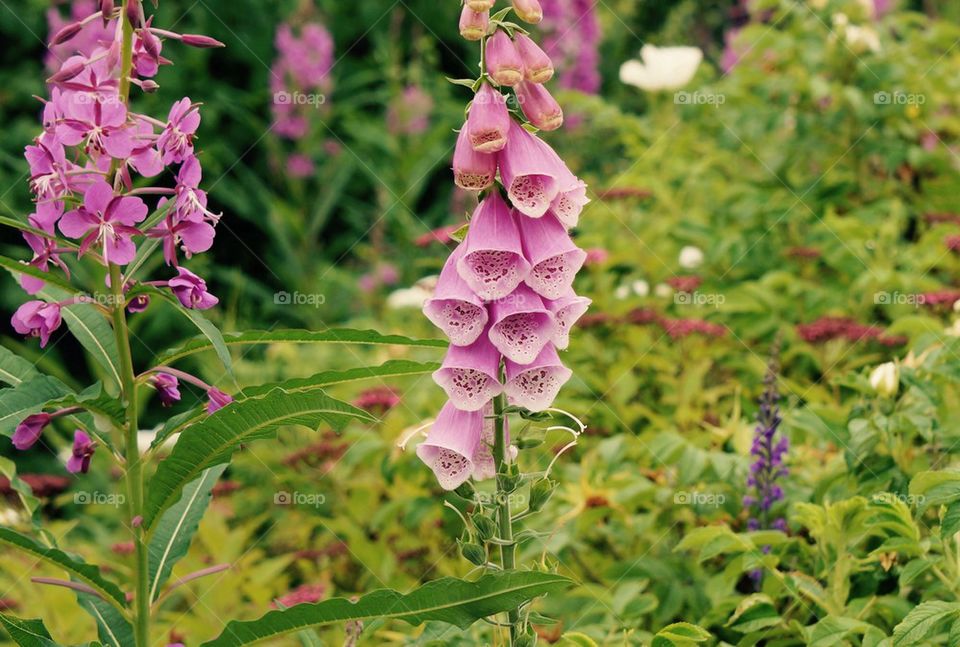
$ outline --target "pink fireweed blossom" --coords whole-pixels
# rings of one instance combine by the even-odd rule
[[[506,98],[487,83],[483,83],[482,87],[477,93],[471,105],[466,127],[471,146],[475,151],[483,153],[494,153],[500,151],[506,146],[511,120],[506,103]]]
[[[64,117],[58,122],[55,133],[65,146],[74,146],[83,144],[85,152],[89,155],[97,157],[105,154],[116,159],[124,159],[131,154],[133,147],[132,133],[127,120],[127,107],[113,96],[100,97],[83,93],[69,93],[62,95]]]
[[[507,296],[526,278],[530,270],[530,265],[523,255],[520,232],[515,218],[498,193],[494,192],[478,206],[471,221],[468,233],[463,243],[464,251],[457,267],[459,274],[479,297],[485,300],[498,299]]]
[[[525,257],[532,268],[524,280],[527,285],[546,299],[557,299],[571,290],[574,278],[584,264],[587,254],[576,246],[567,233],[565,227],[549,212],[541,218],[518,217],[520,233]]]
[[[206,282],[200,277],[183,267],[177,267],[178,276],[169,280],[168,286],[179,301],[186,308],[202,310],[209,309],[218,303],[218,298],[208,292]]]
[[[179,390],[179,383],[177,377],[165,372],[158,372],[151,376],[150,381],[157,393],[162,405],[168,407],[181,400],[181,394]]]
[[[38,413],[29,416],[18,424],[12,437],[12,442],[15,448],[22,451],[30,449],[39,439],[47,425],[51,422],[53,415],[45,413]]]
[[[453,345],[464,346],[472,344],[483,332],[488,320],[488,313],[481,298],[472,291],[467,283],[460,275],[457,268],[464,249],[462,244],[449,256],[442,270],[432,297],[425,302],[423,311],[427,318],[445,334]]]
[[[551,311],[547,309],[541,297],[523,283],[508,297],[492,301],[490,308],[491,312],[490,317],[492,324],[489,334],[490,341],[507,359],[519,364],[528,365],[534,360],[555,335],[557,331],[556,321]]]
[[[198,106],[191,103],[190,97],[185,97],[171,107],[166,124],[157,141],[157,146],[161,152],[163,164],[180,163],[193,156],[194,150],[193,141],[201,121]]]
[[[433,373],[433,380],[445,390],[452,404],[459,409],[470,411],[478,411],[503,390],[499,380],[499,371],[501,354],[493,345],[486,334],[482,334],[474,343],[468,346],[451,345],[440,369]]]
[[[168,213],[161,224],[147,233],[152,237],[162,238],[163,242],[164,257],[167,265],[177,265],[177,249],[182,250],[188,259],[194,254],[205,252],[211,248],[215,237],[215,228],[206,221],[178,217],[174,209],[172,213]],[[163,199],[158,203],[158,208],[164,208],[167,200]]]
[[[556,397],[560,389],[572,376],[572,372],[562,364],[553,344],[547,344],[531,364],[523,365],[507,360],[505,366],[507,382],[505,386],[505,391],[511,404],[524,407],[532,411],[541,411],[549,407]]]
[[[523,61],[513,42],[505,31],[498,30],[488,39],[486,49],[486,58],[487,72],[492,80],[500,86],[514,86],[520,83],[524,77]]]
[[[41,347],[45,347],[52,333],[59,328],[62,322],[60,305],[56,303],[49,303],[37,300],[33,300],[25,303],[18,308],[14,314],[11,321],[14,328],[19,334],[39,337]]]
[[[91,460],[97,446],[83,430],[76,429],[74,434],[74,438],[71,455],[66,464],[66,469],[73,474],[88,472]]]
[[[89,57],[95,49],[113,40],[116,30],[116,22],[112,20],[106,22],[95,19],[80,25],[78,30],[70,37],[48,45],[45,61],[48,70],[57,70],[62,63],[76,52]],[[58,8],[52,7],[47,10],[48,33],[52,39],[71,24],[77,24],[98,11],[98,3],[94,0],[75,0],[71,3],[69,18],[65,19]]]
[[[30,188],[38,200],[46,200],[59,198],[71,190],[66,174],[70,169],[62,142],[52,132],[45,132],[35,140],[34,144],[26,147],[25,154],[30,170]]]
[[[137,250],[131,236],[141,233],[135,226],[146,217],[148,209],[145,203],[138,197],[123,197],[115,195],[111,186],[99,179],[90,184],[85,193],[83,206],[68,212],[59,220],[59,227],[62,233],[70,238],[81,239],[80,252],[82,254],[95,244],[101,246],[104,263],[128,264],[135,256]]]
[[[478,192],[486,189],[493,185],[496,176],[497,166],[497,159],[496,155],[478,152],[471,145],[468,130],[468,125],[465,123],[458,136],[453,159],[453,169],[455,184],[464,190]]]
[[[233,397],[213,387],[212,387],[207,391],[208,400],[207,413],[211,414],[233,402]]]
[[[219,221],[221,214],[214,213],[207,208],[207,193],[199,188],[202,177],[202,170],[199,160],[192,156],[185,159],[177,175],[177,183],[174,209],[177,217],[183,220],[192,220],[196,221],[207,220],[215,224]]]
[[[45,232],[48,236],[41,235],[31,232],[23,232],[23,238],[33,252],[33,256],[29,264],[44,272],[49,272],[51,263],[61,269],[69,277],[69,268],[61,259],[59,255],[63,250],[57,246],[54,236],[56,223],[62,215],[63,209],[62,202],[37,203],[36,212],[28,217],[28,223],[36,229]],[[45,284],[43,280],[24,274],[19,277],[20,285],[28,294],[33,295],[40,291]]]

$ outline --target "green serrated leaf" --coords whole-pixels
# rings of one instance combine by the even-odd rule
[[[149,485],[144,514],[144,527],[152,528],[153,522],[180,498],[183,488],[208,468],[228,462],[233,452],[240,444],[273,436],[280,427],[287,425],[301,425],[315,428],[321,424],[328,424],[338,429],[354,418],[370,422],[375,420],[370,414],[318,391],[288,393],[281,388],[276,388],[262,396],[233,402],[201,421],[185,429],[170,455],[159,466]]]
[[[928,601],[917,606],[894,628],[893,641],[893,647],[905,647],[919,644],[935,632],[940,626],[949,620],[955,619],[960,612],[960,603],[937,601]]]
[[[9,529],[0,527],[0,543],[12,547],[29,554],[47,563],[67,571],[73,577],[92,588],[107,601],[122,612],[126,604],[124,595],[117,585],[105,579],[97,567],[86,563],[80,559],[73,557],[58,549],[42,546],[31,538]]]
[[[568,578],[553,574],[528,571],[510,571],[485,575],[475,582],[451,578],[443,578],[424,585],[406,595],[392,590],[381,590],[365,595],[356,602],[338,598],[314,604],[301,604],[285,610],[275,610],[256,620],[230,622],[218,638],[204,643],[204,647],[233,647],[252,644],[304,629],[349,621],[367,621],[377,618],[399,619],[414,626],[429,621],[441,621],[464,629],[481,618],[514,609],[532,598],[568,588],[572,583]]]

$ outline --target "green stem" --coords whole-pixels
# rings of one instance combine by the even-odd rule
[[[497,472],[496,494],[497,514],[499,529],[499,537],[503,542],[500,546],[501,564],[505,572],[516,568],[516,547],[513,534],[513,523],[510,504],[510,499],[513,489],[511,469],[507,461],[507,445],[504,409],[506,404],[506,397],[502,394],[494,398],[495,432],[493,454]],[[516,641],[519,622],[519,609],[513,609],[508,614],[510,630],[510,645]]]
[[[122,399],[126,408],[124,452],[127,467],[125,479],[130,520],[142,518],[144,499],[144,484],[143,463],[138,446],[138,411],[136,374],[133,365],[130,338],[125,309],[124,280],[120,266],[111,263],[109,267],[110,282],[113,299],[112,321],[119,354]],[[133,530],[136,559],[133,625],[136,647],[149,647],[150,625],[150,601],[148,551],[142,529],[136,526]],[[133,56],[133,26],[127,16],[128,0],[123,0],[121,10],[122,32],[119,95],[121,101],[128,104]],[[112,176],[116,171],[115,165],[111,170]]]

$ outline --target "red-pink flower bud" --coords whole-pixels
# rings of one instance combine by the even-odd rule
[[[56,46],[64,43],[68,41],[78,34],[82,29],[84,25],[80,22],[73,22],[60,29],[52,38],[50,42],[50,46]]]
[[[54,83],[62,83],[74,78],[82,72],[86,66],[86,62],[81,60],[72,60],[74,61],[69,61],[62,66],[60,70],[49,78],[47,82]]]
[[[486,54],[487,73],[498,85],[515,86],[523,80],[524,76],[523,62],[518,51],[510,37],[503,30],[499,30],[487,41]]]
[[[524,81],[516,87],[517,96],[525,114],[530,122],[539,129],[549,131],[555,130],[561,127],[564,119],[562,109],[558,103],[543,85]]]
[[[517,33],[514,43],[523,62],[526,80],[535,83],[546,83],[554,76],[554,67],[552,61],[542,48],[528,36],[524,34]]]
[[[505,96],[485,82],[476,95],[471,105],[466,126],[471,146],[476,151],[484,153],[492,153],[502,150],[506,145],[510,122],[510,116],[507,109]]]
[[[497,166],[496,156],[475,151],[469,141],[467,124],[465,123],[458,136],[453,161],[454,178],[456,185],[465,190],[472,191],[481,191],[491,186],[495,178]]]
[[[100,5],[100,10],[104,26],[106,26],[111,19],[115,7],[114,0],[101,0]]]
[[[516,14],[522,21],[532,24],[537,24],[542,20],[543,16],[542,8],[539,0],[512,0],[513,7]]]
[[[460,34],[464,39],[472,41],[478,41],[486,35],[489,25],[489,12],[485,11],[481,12],[475,12],[465,5],[461,13],[459,25]]]
[[[140,0],[128,0],[126,15],[128,21],[136,28],[142,26],[144,16]]]
[[[216,48],[225,47],[225,44],[211,37],[203,35],[187,34],[183,34],[181,40],[184,44],[195,47],[202,48]]]

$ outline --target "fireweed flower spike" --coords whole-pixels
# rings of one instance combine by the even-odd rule
[[[475,211],[467,236],[463,242],[464,252],[457,265],[458,272],[471,289],[483,300],[499,299],[508,295],[525,279],[531,267],[523,255],[520,233],[515,218],[498,193],[492,193]]]

